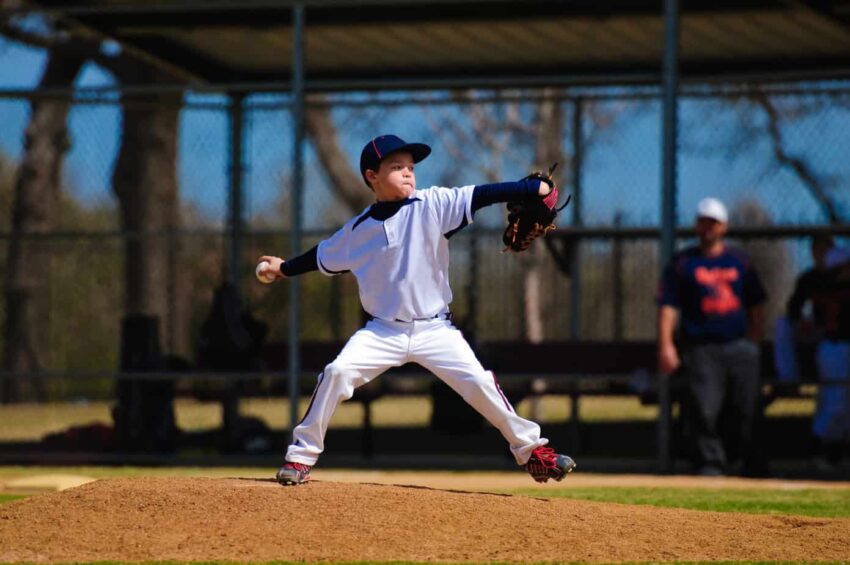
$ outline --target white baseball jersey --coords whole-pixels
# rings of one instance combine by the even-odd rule
[[[472,222],[472,185],[456,189],[437,187],[416,192],[405,201],[377,203],[317,246],[318,269],[327,275],[350,271],[357,278],[362,306],[374,318],[352,336],[338,356],[320,373],[309,407],[301,422],[293,431],[293,442],[287,450],[286,461],[314,465],[324,449],[324,439],[328,426],[339,403],[352,397],[354,389],[367,383],[388,369],[412,362],[425,367],[450,386],[502,433],[519,465],[526,464],[534,449],[549,442],[541,436],[538,424],[518,416],[498,385],[495,375],[483,368],[459,330],[443,317],[434,317],[447,311],[452,298],[448,277],[449,258],[448,239],[453,232]]]
[[[400,206],[394,214],[383,220],[373,218],[374,206],[347,223],[331,237],[319,244],[317,255],[319,269],[327,276],[348,271],[352,272],[358,281],[360,298],[365,311],[374,317],[386,320],[408,321],[431,318],[447,310],[452,297],[449,281],[449,265],[448,234],[463,224],[472,222],[472,196],[474,185],[455,189],[435,187],[425,190],[416,190],[411,197],[400,203],[378,203],[385,206]]]

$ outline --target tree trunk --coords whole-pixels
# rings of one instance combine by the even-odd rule
[[[33,101],[30,122],[25,133],[25,151],[15,183],[6,288],[7,317],[5,327],[6,350],[4,362],[4,370],[29,376],[4,380],[0,392],[0,401],[11,402],[30,399],[45,400],[46,388],[43,378],[36,375],[45,368],[43,355],[47,348],[46,323],[49,319],[47,296],[50,271],[50,251],[46,244],[30,236],[47,233],[54,226],[61,189],[61,174],[64,155],[70,146],[66,124],[71,102],[67,98],[38,98]],[[84,57],[73,49],[66,48],[61,50],[51,50],[39,88],[70,88],[84,62]]]
[[[543,241],[536,241],[524,255],[524,275],[523,282],[525,339],[532,343],[540,343],[544,338],[543,312],[545,307],[544,295],[547,290],[551,291],[551,286],[547,289],[543,282],[543,264],[545,256]],[[560,101],[546,98],[538,104],[535,165],[545,172],[552,163],[563,160],[561,137],[563,125],[563,113]],[[555,178],[559,178],[556,172]]]
[[[125,233],[124,274],[125,299],[121,341],[121,370],[126,371],[161,371],[170,369],[166,356],[188,356],[190,352],[186,278],[180,276],[180,241],[175,234],[180,225],[178,187],[176,174],[180,95],[151,95],[123,96],[123,136],[111,183],[120,203],[122,228]],[[117,444],[121,450],[170,450],[173,446],[175,427],[173,404],[174,381],[146,381],[142,379],[124,379],[117,383],[117,405],[114,416]],[[122,82],[157,84],[159,78],[153,70],[126,66],[122,71]]]
[[[122,229],[128,234],[125,240],[125,316],[152,316],[160,321],[160,332],[163,337],[162,350],[169,354],[188,355],[190,351],[185,278],[180,277],[180,241],[174,234],[180,227],[178,188],[176,174],[178,123],[180,107],[180,95],[141,95],[123,97],[123,137],[113,176],[113,188],[120,202]],[[155,83],[157,78],[149,71],[139,71],[138,82]]]

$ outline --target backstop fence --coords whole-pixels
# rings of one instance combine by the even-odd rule
[[[174,181],[172,201],[145,200],[150,209],[139,215],[126,191],[124,157],[161,149],[139,141],[139,120],[129,121],[128,111],[176,103],[152,98],[142,102],[107,90],[68,92],[67,143],[56,188],[45,193],[56,202],[35,232],[20,229],[21,164],[34,149],[27,136],[35,105],[58,94],[6,94],[0,101],[0,220],[1,318],[25,301],[31,341],[10,340],[10,323],[0,339],[5,381],[49,374],[46,386],[24,387],[6,401],[83,399],[111,394],[109,375],[121,367],[122,322],[141,303],[159,315],[160,349],[185,371],[198,367],[215,309],[215,295],[227,282],[235,289],[242,315],[264,328],[266,344],[287,340],[287,282],[262,286],[253,279],[253,265],[259,254],[287,254],[289,247],[292,134],[289,97],[272,93],[232,97],[224,93],[188,93],[181,96],[174,126],[151,125],[175,141],[170,155],[149,157],[146,185],[129,183],[137,192],[155,188],[159,174]],[[655,335],[655,295],[659,272],[660,98],[655,88],[630,88],[438,92],[362,93],[308,97],[308,136],[302,249],[307,250],[369,204],[370,192],[359,176],[358,161],[362,145],[377,134],[392,133],[431,144],[435,152],[417,168],[418,187],[455,186],[515,179],[558,160],[557,181],[573,199],[558,220],[558,230],[525,254],[500,253],[504,206],[486,208],[451,241],[455,321],[477,341],[651,341]],[[678,221],[681,245],[687,245],[696,202],[709,194],[725,201],[731,210],[733,241],[748,250],[767,287],[769,322],[781,315],[797,274],[811,265],[807,239],[814,231],[846,237],[850,207],[850,85],[843,83],[686,86],[680,101]],[[315,272],[302,281],[303,341],[342,341],[363,323],[355,283],[350,274],[329,279]],[[9,258],[15,244],[44,269],[32,292],[9,287],[22,263]],[[135,288],[129,263],[143,260],[164,270],[153,287]],[[29,347],[24,370],[7,361]],[[168,215],[170,224],[150,219]]]

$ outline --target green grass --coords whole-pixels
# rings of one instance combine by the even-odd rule
[[[582,487],[584,488],[540,489],[534,488],[506,491],[515,494],[617,503],[646,505],[707,511],[764,514],[800,515],[819,517],[850,517],[850,489],[797,489],[793,490],[747,489],[715,489],[604,487]]]
[[[7,502],[9,502],[23,498],[25,498],[25,496],[21,495],[0,494],[0,504]]]
[[[111,401],[81,401],[40,404],[0,405],[0,420],[5,423],[0,429],[0,441],[36,441],[48,434],[62,431],[72,426],[91,424],[112,425]],[[372,404],[373,425],[377,427],[411,427],[428,425],[431,413],[431,400],[426,397],[384,397]],[[643,406],[636,397],[584,397],[581,402],[581,419],[588,422],[633,420],[650,421],[657,419],[657,406]],[[178,399],[175,403],[175,414],[179,428],[188,431],[210,430],[221,427],[221,405],[215,402],[201,402],[189,399]],[[567,396],[542,396],[537,403],[527,398],[517,405],[517,412],[542,424],[564,422],[570,417],[570,404]],[[240,400],[239,407],[241,414],[261,419],[274,429],[285,429],[289,422],[288,403],[279,398],[252,398]],[[813,410],[814,399],[781,399],[772,403],[768,409],[768,417],[783,416],[810,416]],[[362,425],[363,409],[360,403],[346,402],[337,410],[331,423],[333,428],[358,428]],[[303,414],[309,402],[309,398],[304,398],[298,412]]]

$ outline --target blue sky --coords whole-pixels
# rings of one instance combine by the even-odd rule
[[[731,141],[741,138],[741,108],[697,100],[684,100],[681,107],[681,157],[679,163],[679,220],[687,225],[698,200],[707,195],[718,196],[733,207],[745,200],[757,200],[778,223],[819,223],[826,220],[811,196],[791,172],[772,167],[772,151],[764,135],[730,151]],[[587,224],[608,225],[619,210],[630,225],[655,225],[658,221],[661,155],[658,105],[645,103],[630,106],[625,119],[598,134],[587,152],[584,182],[583,209]],[[182,195],[212,221],[223,221],[226,212],[228,124],[224,111],[194,108],[181,115],[179,174]],[[434,154],[417,169],[420,187],[440,182],[459,184],[482,182],[473,167],[467,167],[436,138],[425,111],[412,107],[338,110],[340,142],[354,165],[364,140],[379,133],[394,132],[404,137],[434,144]],[[69,116],[73,145],[64,171],[75,194],[86,202],[111,203],[109,179],[119,143],[120,113],[115,105],[77,106]],[[279,109],[249,113],[246,144],[248,216],[271,215],[288,170],[291,151],[291,128],[287,114]],[[850,177],[847,155],[850,150],[850,112],[846,107],[829,107],[796,121],[785,133],[789,149],[805,157],[836,184],[836,200],[843,213],[850,212],[850,190],[844,188]],[[45,60],[42,52],[0,40],[0,89],[30,89],[37,84]],[[308,152],[306,227],[321,227],[345,220],[334,215],[333,196]],[[22,135],[28,119],[28,105],[20,100],[0,99],[0,151],[16,160],[20,156]],[[112,84],[110,76],[89,64],[80,75],[77,86],[82,88]],[[521,177],[530,158],[517,149],[513,159],[501,165],[505,178]],[[223,96],[190,96],[190,100],[213,104],[225,104]],[[488,210],[482,220],[499,222],[501,210]],[[476,159],[477,152],[467,151],[463,158]],[[456,108],[457,120],[462,121],[464,108]],[[758,124],[757,111],[747,118]]]

